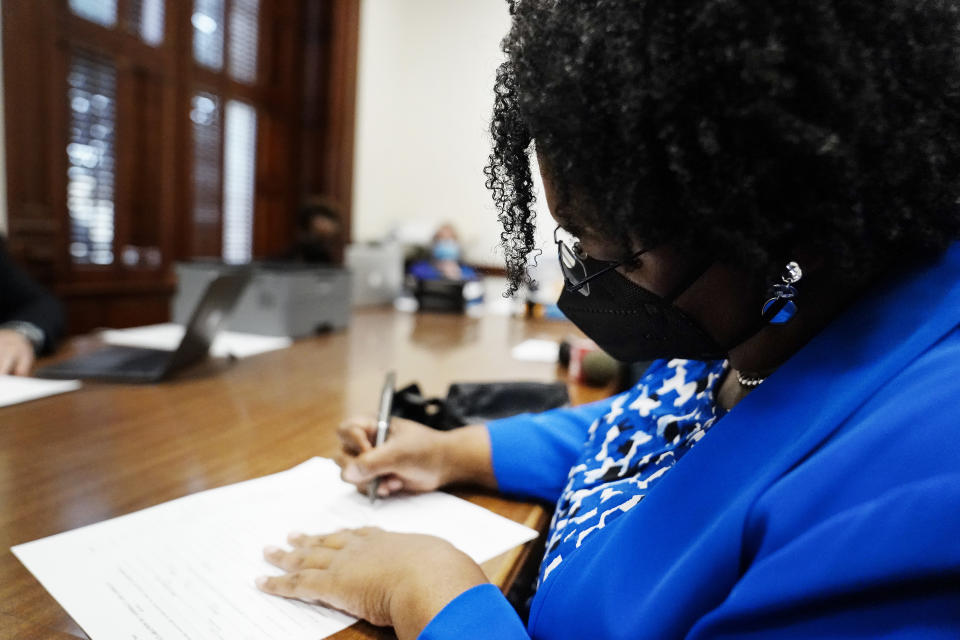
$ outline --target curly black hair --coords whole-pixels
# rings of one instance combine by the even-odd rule
[[[835,276],[853,284],[865,284],[880,273],[941,254],[960,234],[960,15],[956,0],[513,0],[513,25],[502,44],[506,59],[497,72],[492,133],[494,145],[485,174],[499,212],[511,293],[526,279],[526,264],[535,242],[530,156],[534,145],[558,191],[560,204],[553,213],[574,225],[583,222],[627,251],[631,245],[667,243],[743,269],[764,280],[775,276],[799,245],[817,254]]]

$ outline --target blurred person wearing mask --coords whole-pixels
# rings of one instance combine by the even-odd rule
[[[432,239],[430,250],[431,256],[430,260],[421,260],[413,263],[409,269],[409,274],[421,280],[447,280],[460,281],[475,280],[480,277],[475,270],[461,261],[461,246],[456,232],[453,226],[449,224],[444,224],[435,233]]]

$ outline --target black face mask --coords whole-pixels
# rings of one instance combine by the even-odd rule
[[[616,359],[625,362],[635,362],[663,358],[676,358],[707,360],[725,357],[725,350],[712,339],[694,320],[673,304],[674,300],[704,273],[705,268],[669,298],[664,298],[634,283],[615,270],[589,282],[589,296],[569,291],[565,286],[558,301],[559,308],[567,317],[602,349]],[[598,263],[587,257],[584,262],[588,269]]]

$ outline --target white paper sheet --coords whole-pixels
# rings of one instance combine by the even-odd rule
[[[395,531],[427,533],[443,537],[480,563],[535,537],[537,532],[443,492],[379,500],[373,506],[352,486],[340,481],[338,467],[329,459],[314,458],[288,471],[196,494],[141,511],[11,548],[23,563],[93,640],[268,640],[318,640],[349,626],[355,619],[324,607],[273,597],[258,591],[254,585],[256,575],[283,573],[262,560],[262,548],[268,544],[284,545],[287,532],[325,533],[342,528],[372,525]]]
[[[559,346],[558,342],[552,340],[538,339],[529,339],[514,346],[511,351],[511,355],[514,359],[522,361],[553,363],[557,362],[559,358]]]
[[[4,375],[0,375],[0,407],[2,407],[75,390],[80,388],[81,382],[74,380],[50,380]]]
[[[185,329],[183,325],[172,323],[165,323],[125,329],[108,329],[101,332],[101,338],[109,344],[174,351],[182,339]],[[215,357],[231,357],[242,358],[289,347],[293,341],[288,337],[269,336],[228,331],[222,331],[215,338],[209,353]]]

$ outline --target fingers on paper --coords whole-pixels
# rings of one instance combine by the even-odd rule
[[[288,543],[295,548],[309,548],[324,547],[332,549],[342,549],[352,542],[357,538],[362,538],[374,533],[383,532],[379,527],[363,527],[351,529],[344,529],[332,533],[319,535],[309,535],[298,532],[293,532],[288,535]]]
[[[338,553],[347,553],[342,550],[352,543],[359,543],[366,537],[383,532],[377,527],[364,527],[362,528],[343,530],[323,535],[308,535],[300,533],[291,533],[288,537],[288,543],[294,548],[287,550],[272,546],[264,548],[263,554],[266,561],[290,573],[282,576],[268,577],[264,576],[257,578],[256,585],[263,591],[280,596],[310,600],[322,599],[331,587],[328,569],[335,561]]]
[[[336,550],[323,547],[316,547],[305,549],[296,549],[289,551],[275,547],[267,547],[264,551],[264,558],[273,565],[290,572],[294,572],[309,569],[326,569],[330,565]]]
[[[328,534],[320,535],[310,535],[299,533],[291,533],[288,537],[288,542],[293,548],[306,549],[318,547],[326,547],[332,549],[342,549],[349,541],[353,534],[349,529]]]
[[[303,569],[280,576],[267,577],[263,576],[256,578],[256,585],[260,590],[270,594],[291,598],[312,601],[324,599],[333,587],[329,573],[320,569]]]

